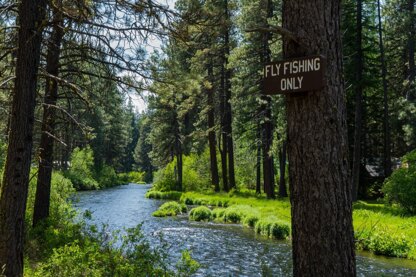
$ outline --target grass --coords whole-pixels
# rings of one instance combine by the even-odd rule
[[[153,213],[152,215],[156,217],[160,217],[175,216],[179,214],[185,213],[187,212],[187,208],[186,205],[182,204],[179,203],[174,201],[169,201],[171,202],[167,202],[160,206],[158,210]]]
[[[256,196],[255,193],[248,192],[218,193],[207,193],[187,192],[181,194],[180,199],[181,203],[189,205],[199,205],[210,206],[214,209],[211,212],[211,220],[218,222],[233,223],[242,224],[252,228],[255,232],[271,238],[284,239],[289,237],[291,217],[290,216],[290,203],[288,199],[269,200],[262,196]],[[400,209],[382,204],[360,201],[354,204],[353,219],[356,244],[357,249],[366,250],[381,255],[411,259],[416,260],[416,216],[404,215]]]

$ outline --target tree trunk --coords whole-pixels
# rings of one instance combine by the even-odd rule
[[[177,175],[178,191],[182,191],[183,189],[183,155],[181,151],[177,154]]]
[[[221,82],[220,105],[221,127],[220,140],[220,144],[219,142],[220,148],[221,162],[222,170],[223,190],[227,192],[229,191],[228,176],[227,156],[228,150],[228,143],[226,125],[226,102],[225,79],[225,66],[226,65],[222,64],[221,69]]]
[[[225,131],[227,138],[228,162],[228,171],[229,189],[236,188],[235,174],[234,161],[234,147],[232,131],[232,117],[231,94],[231,70],[228,68],[230,52],[230,45],[229,36],[230,28],[229,23],[230,17],[228,4],[228,0],[224,0],[225,7],[224,11],[225,13],[225,17],[227,21],[226,25],[224,28],[224,53],[223,60],[224,58],[225,76]]]
[[[284,58],[293,58],[320,54],[327,58],[326,80],[324,89],[287,96],[288,144],[292,222],[293,272],[295,276],[356,276],[354,244],[352,220],[351,184],[348,172],[348,153],[345,96],[342,77],[343,73],[340,24],[340,0],[327,1],[321,0],[285,0],[283,6],[283,27],[300,37],[301,45],[286,37],[284,39]]]
[[[357,34],[356,47],[357,47],[356,54],[356,83],[355,112],[354,135],[353,161],[352,168],[352,200],[355,201],[358,199],[358,190],[360,177],[361,159],[361,149],[362,127],[362,107],[363,89],[362,85],[363,67],[363,61],[362,38],[362,0],[357,0],[357,15],[356,30]]]
[[[391,141],[390,132],[389,117],[388,94],[387,69],[386,63],[384,46],[383,39],[382,23],[381,12],[381,5],[380,0],[376,3],[378,4],[378,26],[379,40],[380,56],[381,68],[383,87],[383,107],[384,105],[383,112],[384,112],[383,117],[383,127],[384,153],[383,157],[384,177],[386,178],[391,175]]]
[[[409,87],[407,99],[413,102],[416,98],[415,85],[416,70],[415,61],[415,37],[416,33],[415,26],[415,10],[414,8],[415,4],[415,0],[408,0],[408,10],[409,20],[408,51],[408,75]]]
[[[287,143],[288,142],[284,141],[282,147],[282,148],[279,152],[279,170],[280,174],[279,183],[279,196],[283,198],[287,197],[288,196],[287,191],[285,179],[286,167],[286,155]]]
[[[209,109],[208,114],[208,127],[209,131],[208,136],[210,155],[210,159],[211,181],[215,187],[215,191],[218,192],[220,191],[219,180],[218,166],[217,159],[216,144],[215,125],[215,121],[214,98],[214,89],[213,87],[214,81],[212,61],[208,66],[208,80],[211,84],[211,88],[207,89],[207,96]]]
[[[269,199],[275,198],[274,187],[274,181],[273,158],[271,151],[271,148],[273,140],[273,130],[271,106],[271,97],[266,95],[262,95],[261,100],[262,104],[261,107],[263,117],[262,132],[262,139],[263,161],[263,170],[264,190],[266,194]],[[271,38],[271,32],[263,33],[262,44],[261,63],[265,64],[271,61],[271,53],[269,45],[269,42]],[[263,23],[266,27],[268,24],[268,19],[273,17],[273,4],[271,0],[263,0],[262,7],[264,10],[265,17],[263,19]]]
[[[12,108],[11,127],[8,144],[8,148],[0,201],[0,268],[6,264],[5,276],[23,276],[23,249],[24,221],[27,197],[33,140],[34,111],[37,81],[37,72],[39,64],[43,22],[45,16],[46,0],[22,0],[19,5],[19,18],[20,26],[18,34],[18,45],[15,83]]]
[[[52,136],[55,131],[55,124],[56,110],[55,106],[57,102],[58,94],[58,84],[56,80],[51,78],[47,78],[45,86],[44,109],[43,113],[42,130],[39,149],[39,165],[33,219],[33,226],[35,226],[41,221],[45,219],[49,216],[50,200],[51,181],[53,165],[53,159],[54,139]],[[53,29],[48,48],[46,69],[48,74],[55,76],[58,76],[59,72],[59,61],[61,44],[64,34],[62,16],[62,12],[55,8],[54,13],[53,24]]]
[[[257,134],[257,151],[256,170],[256,192],[257,194],[261,194],[261,161],[262,163],[261,151],[262,147],[261,146],[261,135],[260,122],[258,127]]]

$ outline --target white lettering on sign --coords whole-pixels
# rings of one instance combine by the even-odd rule
[[[282,63],[266,65],[265,67],[264,76],[265,78],[278,76],[290,74],[297,74],[306,73],[314,71],[319,71],[321,68],[320,58],[312,58],[314,59],[298,60],[283,63],[283,69],[281,71]]]
[[[281,84],[280,84],[282,92],[283,91],[292,90],[296,90],[302,88],[303,76],[299,76],[301,77],[295,77],[285,78],[281,79]]]
[[[320,89],[324,86],[324,77],[326,65],[326,59],[321,56],[311,56],[309,57],[297,58],[270,63],[264,66],[263,77],[263,92],[267,94],[274,94],[296,92],[314,91]]]

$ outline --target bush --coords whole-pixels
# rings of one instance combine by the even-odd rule
[[[244,217],[243,224],[250,227],[254,228],[256,224],[260,217],[260,214],[258,213],[249,213]]]
[[[190,212],[190,219],[196,221],[208,221],[211,219],[212,213],[210,209],[204,206],[200,206],[200,207],[193,208]]]
[[[238,223],[243,222],[245,218],[249,215],[258,214],[258,211],[250,206],[246,205],[235,205],[227,208],[226,208],[224,213],[223,218],[225,222]]]
[[[390,204],[397,204],[401,207],[406,211],[412,214],[416,214],[416,150],[409,153],[403,157],[403,163],[402,167],[393,172],[393,173],[385,182],[382,190],[385,195],[386,201]]]
[[[212,218],[217,221],[223,221],[224,219],[223,220],[224,214],[226,209],[224,208],[217,208],[212,211]]]
[[[153,199],[159,199],[174,200],[178,201],[181,197],[182,193],[181,192],[173,191],[163,192],[151,190],[150,190],[145,194],[146,198]]]
[[[160,206],[159,209],[152,214],[153,216],[158,217],[175,216],[182,213],[186,213],[187,212],[187,208],[186,205],[180,204],[179,203],[174,201],[169,201],[171,202],[167,202]]]
[[[206,156],[199,156],[195,154],[191,154],[190,156],[183,156],[183,172],[182,191],[199,191],[209,189],[211,188],[209,171],[204,167],[205,163],[200,161]],[[178,190],[178,186],[175,174],[176,159],[171,162],[164,168],[159,170],[155,173],[154,182],[154,186],[155,190],[162,191],[167,191]]]
[[[54,250],[52,255],[43,262],[38,265],[31,273],[32,276],[39,277],[60,276],[64,277],[81,276],[190,276],[196,272],[200,265],[191,258],[190,254],[186,251],[182,253],[182,259],[175,265],[176,271],[166,263],[166,250],[162,248],[154,248],[146,241],[139,227],[126,230],[127,234],[122,236],[113,232],[113,237],[108,240],[108,235],[106,230],[92,234],[88,233],[84,239],[80,240],[75,240]],[[115,241],[122,241],[117,248]]]
[[[256,224],[255,225],[255,232],[264,236],[266,236],[270,238],[281,239],[286,239],[290,234],[290,227],[287,223],[280,221],[279,220],[275,218],[269,217],[270,218],[262,219],[258,220]]]
[[[97,181],[93,178],[93,172],[94,160],[92,148],[88,147],[83,149],[75,148],[71,156],[70,164],[70,168],[65,174],[66,177],[70,179],[74,186],[78,190],[85,190],[98,189],[99,185]]]
[[[106,165],[104,165],[98,172],[95,179],[98,181],[99,187],[100,188],[107,188],[123,184],[125,184],[128,182],[123,182],[123,180],[118,176],[113,167]]]
[[[72,218],[75,213],[68,201],[75,191],[74,187],[70,180],[64,177],[61,172],[54,171],[52,174],[51,184],[50,207],[49,221],[56,222],[60,221],[64,221],[67,219]],[[37,180],[36,176],[38,172],[33,169],[32,168],[30,176],[30,180],[28,193],[26,214],[25,216],[26,222],[26,226],[32,226],[31,222],[33,215],[33,211],[34,207],[36,190]]]

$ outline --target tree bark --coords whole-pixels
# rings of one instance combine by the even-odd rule
[[[212,61],[208,66],[208,80],[211,84],[211,88],[207,89],[207,96],[209,109],[208,112],[208,125],[209,131],[208,136],[210,156],[210,160],[211,180],[212,183],[215,187],[215,191],[218,192],[220,191],[219,180],[218,166],[217,159],[216,144],[215,125],[215,121],[214,98],[214,89],[213,87],[214,81]]]
[[[262,149],[261,144],[261,133],[260,122],[257,128],[257,151],[256,170],[256,192],[257,194],[261,194],[261,165],[262,161],[261,152]]]
[[[58,97],[58,84],[56,80],[52,78],[46,78],[43,116],[42,125],[42,130],[39,149],[39,163],[36,194],[33,218],[33,226],[37,226],[39,222],[45,219],[49,216],[50,200],[51,182],[53,165],[54,139],[52,136],[55,132],[56,105]],[[54,10],[53,25],[53,29],[48,48],[46,69],[47,73],[54,76],[58,76],[59,72],[59,63],[61,43],[64,36],[62,12],[58,8]]]
[[[287,147],[287,143],[288,142],[284,141],[282,147],[282,148],[279,152],[279,171],[280,175],[279,182],[279,197],[280,197],[284,198],[288,196],[287,191],[286,183],[285,179],[286,167],[286,157]]]
[[[262,139],[263,161],[263,170],[264,190],[267,196],[267,198],[271,199],[275,198],[274,185],[273,157],[271,152],[271,148],[273,140],[273,126],[272,122],[271,101],[271,97],[263,94],[261,98],[262,102],[262,113],[263,117],[262,132]],[[271,53],[269,45],[269,42],[271,38],[271,32],[267,32],[263,34],[262,42],[262,46],[261,61],[263,65],[271,61]],[[273,17],[273,4],[271,0],[263,0],[264,14],[267,15],[263,18],[265,26],[268,26],[268,19]]]
[[[352,166],[352,200],[355,201],[358,199],[358,190],[360,177],[361,159],[361,149],[362,127],[362,107],[363,89],[362,85],[363,71],[363,61],[362,38],[362,0],[357,0],[357,15],[356,30],[357,34],[356,45],[357,48],[356,53],[356,86],[355,109],[354,134],[353,163]]]
[[[389,120],[388,90],[387,73],[387,68],[386,63],[384,46],[383,39],[382,21],[381,14],[381,5],[380,0],[377,1],[378,8],[378,26],[379,40],[380,56],[381,68],[383,87],[383,131],[384,153],[383,157],[384,177],[386,178],[391,175],[391,140]]]
[[[224,58],[225,76],[225,132],[227,137],[228,163],[228,173],[229,189],[236,188],[234,158],[234,149],[232,125],[232,117],[231,94],[231,69],[228,68],[230,52],[230,43],[229,38],[230,26],[229,22],[230,18],[228,0],[225,0],[224,3],[225,7],[224,11],[225,13],[226,23],[224,27],[224,53],[223,60]]]
[[[415,7],[414,9],[415,4],[415,0],[408,0],[408,6],[409,24],[408,47],[408,75],[409,87],[407,99],[413,102],[416,98],[415,85],[416,74],[415,55],[416,42],[415,39],[416,32],[415,27]]]
[[[226,117],[226,102],[227,96],[226,98],[225,83],[225,66],[226,65],[222,64],[221,69],[221,82],[220,105],[220,114],[221,118],[220,122],[221,126],[220,137],[220,151],[222,171],[223,190],[227,192],[229,191],[228,174],[228,168],[227,164],[228,164],[227,160],[228,146],[227,132],[226,123],[227,122]]]
[[[39,66],[43,24],[47,0],[22,0],[19,5],[19,18],[20,26],[18,34],[18,45],[16,69],[16,75],[13,99],[11,121],[11,128],[9,136],[7,155],[0,201],[0,267],[5,266],[5,276],[23,276],[23,249],[24,221],[27,197],[33,140],[34,111],[37,81],[37,71]]]
[[[340,0],[285,0],[283,6],[283,27],[297,35],[303,43],[299,44],[292,40],[284,39],[284,58],[293,58],[319,54],[327,57],[327,68],[325,74],[325,86],[322,90],[287,96],[288,144],[292,222],[293,272],[295,276],[356,276],[355,257],[352,218],[351,184],[348,172],[348,153],[345,96],[342,77],[343,72],[340,24]]]

